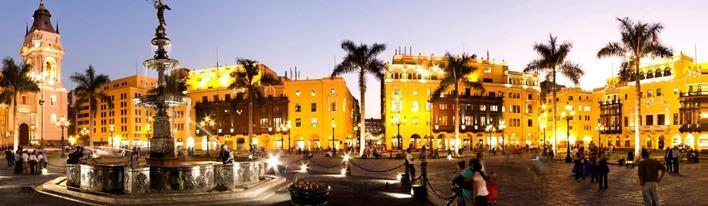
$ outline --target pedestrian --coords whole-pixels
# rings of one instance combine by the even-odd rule
[[[598,164],[597,159],[595,155],[592,155],[590,158],[589,173],[590,171],[591,178],[591,182],[599,181],[598,180]]]
[[[574,165],[572,171],[574,174],[575,180],[577,181],[581,178],[583,169],[582,167],[582,163],[581,159],[579,155],[576,155],[576,157],[574,161]]]
[[[11,149],[6,149],[5,152],[5,157],[7,162],[8,168],[13,166],[14,164],[13,151],[12,153]]]
[[[468,164],[468,166],[463,170],[462,175],[464,178],[466,183],[469,187],[465,189],[463,189],[463,197],[465,198],[467,205],[471,205],[474,200],[473,191],[472,187],[474,186],[472,178],[474,173],[474,159],[469,159]]]
[[[607,189],[608,185],[608,179],[609,168],[607,160],[608,159],[604,156],[603,155],[599,161],[597,169],[598,173],[598,178],[597,180],[599,184],[600,189]]]
[[[23,174],[29,174],[30,170],[28,169],[30,168],[29,161],[29,155],[27,151],[23,151],[22,154],[22,162]]]
[[[666,167],[669,173],[673,172],[672,167],[672,152],[671,147],[667,147],[665,151],[665,155],[664,155]]]
[[[38,171],[40,174],[45,167],[46,169],[46,163],[44,158],[46,155],[45,156],[41,150],[37,155],[36,158],[38,163],[37,165]]]
[[[465,206],[468,200],[465,197],[465,193],[471,194],[471,189],[472,183],[465,179],[463,175],[464,170],[466,169],[464,160],[457,162],[457,166],[453,176],[453,188],[452,186],[453,191],[456,195],[456,201],[458,206]],[[471,202],[470,203],[471,206]]]
[[[661,180],[666,172],[666,168],[656,160],[650,158],[648,150],[643,150],[641,154],[642,160],[639,162],[638,173],[640,185],[642,187],[642,191],[644,203],[645,206],[659,206],[659,197],[657,191],[658,184]],[[659,176],[659,171],[661,171],[661,175]]]
[[[407,173],[409,176],[411,184],[412,183],[413,183],[416,178],[415,175],[415,169],[413,161],[414,161],[413,156],[411,150],[410,146],[409,148],[406,149],[406,155],[405,153]]]
[[[491,205],[496,205],[498,199],[498,195],[496,183],[496,179],[497,175],[495,172],[491,172],[489,176],[488,177],[486,184],[487,185],[487,189],[489,193],[487,197],[488,204]]]
[[[483,171],[481,171],[481,162],[477,159],[473,159],[473,174],[472,178],[473,182],[473,187],[474,205],[477,206],[488,206],[488,198],[489,192],[486,185],[486,177]]]
[[[479,161],[481,166],[481,171],[486,172],[486,166],[485,162],[483,158],[483,154],[482,152],[478,152],[476,155],[476,157]]]
[[[29,160],[30,174],[35,175],[33,174],[37,174],[37,158],[35,154],[29,154]]]
[[[675,147],[674,147],[671,152],[672,157],[673,171],[674,173],[678,174],[679,172],[680,154],[679,150]]]
[[[588,158],[583,156],[582,158],[583,164],[582,178],[583,180],[587,177],[586,176],[590,175],[590,163],[588,159]],[[582,154],[583,153],[579,154],[582,155]]]
[[[19,152],[16,152],[14,156],[16,158],[14,166],[15,166],[15,174],[22,174],[23,172],[23,166],[22,157],[22,153],[18,151]]]

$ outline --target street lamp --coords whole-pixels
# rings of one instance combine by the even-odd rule
[[[547,114],[548,113],[544,112],[543,113],[539,118],[540,126],[543,131],[543,147],[545,150],[547,146],[546,143],[546,122]]]
[[[601,123],[597,123],[596,128],[598,131],[598,138],[599,150],[602,151],[602,146],[601,133],[605,128]]]
[[[393,123],[397,126],[397,139],[399,150],[402,150],[402,137],[400,134],[400,125],[404,123],[405,123],[406,119],[405,115],[402,120],[400,117],[400,114],[399,114],[394,118],[392,119]]]
[[[487,130],[489,137],[488,135],[488,139],[491,141],[491,133],[495,131],[495,130],[494,126],[490,124],[491,125],[487,125],[485,129],[486,132]],[[491,150],[491,144],[489,144],[489,142],[488,143],[490,146],[489,150],[490,148]]]
[[[70,122],[66,120],[67,119],[63,117],[55,123],[56,125],[56,126],[61,128],[61,157],[63,158],[65,157],[64,148],[65,145],[64,140],[64,129],[68,127],[70,124]]]
[[[88,136],[89,132],[88,128],[84,127],[80,132],[81,137],[82,136],[86,136],[84,137],[91,138]]]
[[[214,120],[209,116],[206,116],[200,123],[200,124],[202,127],[203,128],[209,128],[204,130],[206,130],[209,132],[205,133],[206,143],[206,144],[207,149],[206,154],[208,158],[210,155],[210,140],[209,136],[211,132],[211,126],[212,128],[215,124]]]
[[[109,130],[111,133],[110,137],[109,138],[109,142],[111,147],[114,147],[113,142],[114,129],[114,125],[112,124],[110,125],[109,126]]]
[[[291,122],[289,119],[286,124],[286,130],[288,134],[288,151],[290,151],[291,145]]]
[[[568,109],[569,108],[567,105],[566,109],[569,112],[563,111],[561,114],[561,118],[564,118],[566,121],[566,136],[567,140],[566,143],[567,147],[566,154],[565,162],[568,163],[572,162],[572,159],[570,155],[569,129],[570,125],[569,126],[569,121],[572,120],[575,114],[576,113],[572,110]]]
[[[501,133],[501,141],[502,149],[506,148],[505,147],[506,140],[504,138],[504,132],[503,130],[505,129],[506,125],[504,120],[500,120],[499,122],[498,129]]]
[[[336,155],[335,144],[335,132],[334,134],[336,125],[334,118],[333,117],[331,121],[332,135],[332,149],[331,147],[332,152],[332,156],[335,156]]]

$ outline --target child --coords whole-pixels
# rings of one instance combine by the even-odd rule
[[[488,198],[488,204],[491,205],[496,205],[496,204],[498,197],[497,189],[496,184],[496,174],[497,173],[493,172],[488,176],[488,178],[486,182],[488,193],[489,191]]]

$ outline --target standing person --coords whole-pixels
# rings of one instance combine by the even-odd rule
[[[37,158],[35,154],[29,154],[29,160],[30,174],[35,175],[33,174],[37,174]]]
[[[666,167],[669,173],[671,173],[673,171],[672,168],[672,156],[673,158],[671,147],[667,147],[665,151],[665,157],[664,155]]]
[[[639,162],[638,172],[639,180],[642,191],[644,203],[645,206],[659,206],[659,199],[657,189],[658,184],[661,180],[666,172],[666,168],[661,164],[657,161],[649,157],[649,151],[643,150],[641,154],[643,160]],[[661,171],[661,176],[658,175],[659,171]]]
[[[489,175],[486,183],[487,189],[489,193],[487,197],[488,204],[491,205],[496,205],[498,199],[498,195],[496,183],[496,178],[497,176],[495,172],[491,172],[490,175]]]
[[[41,150],[37,155],[36,158],[38,163],[37,167],[39,169],[37,170],[40,175],[42,171],[42,169],[46,168],[46,163],[44,158],[46,155],[45,156]]]
[[[410,146],[407,150],[406,148],[406,155],[405,153],[407,173],[409,175],[410,183],[413,183],[413,180],[415,180],[415,169],[413,161],[414,161],[413,157]]]
[[[583,168],[582,165],[582,161],[580,155],[576,155],[576,157],[574,161],[573,171],[575,175],[574,176],[576,181],[580,180],[580,179],[582,175]]]
[[[486,177],[483,171],[481,171],[481,164],[479,159],[473,159],[473,174],[472,178],[473,182],[473,187],[474,205],[477,206],[488,206],[488,198],[489,192],[486,185]]]
[[[14,164],[13,151],[12,153],[11,149],[6,149],[5,152],[5,157],[7,161],[8,168],[13,166]]]
[[[465,189],[469,193],[471,194],[471,186],[472,186],[471,182],[468,182],[463,175],[463,173],[466,167],[465,166],[465,161],[463,160],[458,162],[457,161],[457,166],[453,176],[453,192],[455,192],[456,196],[456,201],[458,206],[465,206],[467,202],[467,200],[465,197],[464,193]]]
[[[23,169],[22,154],[20,151],[17,151],[14,156],[16,158],[14,166],[15,166],[15,174],[21,174],[23,173]]]
[[[483,154],[482,152],[478,152],[476,155],[476,157],[479,161],[481,166],[480,170],[484,172],[486,171],[486,166],[485,162],[483,158]]]
[[[462,172],[462,176],[464,177],[465,183],[469,187],[463,187],[463,197],[465,198],[467,205],[471,205],[474,200],[473,191],[473,182],[472,178],[474,173],[474,159],[469,159],[468,163],[468,167],[465,168]]]
[[[599,181],[598,176],[598,166],[597,157],[593,154],[590,158],[590,167],[589,167],[591,178],[591,182]]]
[[[598,163],[597,172],[598,177],[597,180],[599,184],[600,189],[607,189],[608,187],[608,179],[609,168],[606,156],[602,156]]]
[[[671,151],[673,167],[673,172],[677,174],[679,173],[680,154],[679,150],[676,147],[675,146]]]
[[[23,151],[22,154],[22,162],[23,174],[29,174],[29,155],[27,151]]]

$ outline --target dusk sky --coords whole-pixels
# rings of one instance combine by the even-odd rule
[[[619,59],[596,59],[596,51],[610,41],[617,41],[619,37],[617,17],[629,17],[634,20],[662,23],[666,28],[659,38],[677,53],[681,51],[690,56],[694,56],[694,44],[698,52],[698,61],[708,61],[708,27],[705,23],[708,18],[708,2],[704,1],[450,1],[373,0],[339,1],[280,1],[168,0],[167,4],[173,9],[166,14],[168,35],[173,41],[171,57],[180,60],[181,66],[196,69],[214,66],[217,59],[216,50],[221,64],[234,64],[237,57],[259,60],[281,74],[289,68],[297,66],[304,77],[319,78],[329,75],[335,60],[339,62],[344,54],[338,44],[346,39],[364,43],[384,43],[389,47],[379,58],[389,63],[395,48],[412,46],[413,53],[442,55],[446,52],[485,55],[488,49],[491,58],[506,60],[512,70],[520,70],[536,56],[531,47],[537,42],[546,41],[550,32],[561,40],[573,42],[574,47],[568,59],[582,65],[586,73],[579,86],[587,90],[605,85],[603,80],[610,76],[611,66],[618,66]],[[157,23],[154,10],[150,2],[143,0],[46,0],[46,7],[50,10],[54,22],[59,21],[65,53],[63,64],[64,85],[70,90],[75,86],[66,78],[71,74],[82,71],[92,64],[99,71],[115,79],[144,72],[140,63],[153,55],[149,43]],[[3,17],[0,21],[0,57],[9,56],[18,59],[26,24],[32,24],[31,16],[40,0],[5,0],[0,8]],[[379,117],[378,84],[369,76],[368,92],[367,105],[367,117]],[[347,75],[346,79],[353,96],[359,97],[355,75]]]

